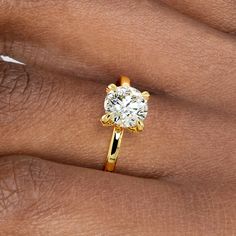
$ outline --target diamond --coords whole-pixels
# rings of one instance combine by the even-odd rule
[[[126,128],[135,127],[138,121],[142,121],[146,118],[148,110],[147,100],[145,100],[140,91],[135,88],[128,86],[118,86],[115,91],[112,90],[108,92],[107,96],[106,96],[104,104],[105,112],[111,114],[112,119],[114,123],[115,124],[121,127]]]

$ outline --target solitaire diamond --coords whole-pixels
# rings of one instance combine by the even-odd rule
[[[110,113],[112,121],[117,125],[121,127],[126,128],[135,127],[138,121],[142,121],[146,118],[148,109],[147,100],[145,100],[140,91],[132,87],[128,86],[118,86],[115,91],[112,90],[108,92],[108,93],[105,99],[104,106],[106,113]]]

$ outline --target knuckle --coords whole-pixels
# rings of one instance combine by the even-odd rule
[[[12,122],[20,119],[24,120],[31,119],[33,113],[41,114],[45,107],[55,106],[57,104],[56,100],[61,96],[58,96],[58,92],[61,93],[58,86],[55,86],[52,76],[46,76],[45,74],[37,72],[32,70],[28,67],[23,65],[11,64],[13,63],[0,62],[0,125],[2,126],[7,125]]]
[[[15,171],[13,167],[13,162],[9,160],[2,160],[0,164],[0,170],[1,168],[0,175],[0,196],[1,194],[0,201],[0,210],[1,216],[4,216],[8,211],[12,209],[18,204],[19,196],[19,190],[17,187],[17,185],[15,177]]]
[[[1,159],[0,164],[0,221],[5,222],[10,219],[18,219],[20,214],[21,219],[27,221],[27,218],[31,217],[32,219],[33,212],[39,211],[40,208],[43,203],[44,199],[50,197],[53,191],[55,183],[55,173],[54,169],[48,162],[32,157],[9,156]]]
[[[0,65],[0,122],[3,123],[8,120],[18,115],[24,110],[29,92],[29,81],[30,77],[23,66],[14,65],[10,63],[1,62]]]

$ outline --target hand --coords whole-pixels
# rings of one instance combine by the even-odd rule
[[[157,1],[102,1],[2,1],[0,11],[0,54],[9,55],[27,64],[23,66],[0,62],[0,154],[5,157],[0,158],[0,187],[2,195],[0,203],[0,232],[4,235],[196,235],[234,235],[236,231],[235,203],[236,139],[236,80],[236,43],[234,33],[236,28],[235,3],[220,1],[165,1],[169,6]],[[129,76],[135,87],[152,92],[148,117],[145,123],[145,131],[139,135],[125,133],[121,152],[116,171],[124,175],[104,173],[93,169],[102,169],[112,129],[100,127],[99,120],[102,114],[106,85],[118,78],[121,74]]]

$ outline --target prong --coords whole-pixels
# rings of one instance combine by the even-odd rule
[[[136,125],[136,126],[128,128],[131,132],[135,132],[135,133],[143,131],[144,127],[144,125],[143,121],[138,121]]]
[[[100,120],[103,126],[112,126],[114,123],[112,119],[112,118],[111,114],[107,113],[108,114],[103,115],[101,119]]]
[[[141,130],[142,132],[144,128],[144,124],[143,121],[138,121],[137,124],[137,128],[140,133]]]
[[[147,102],[149,100],[150,94],[149,92],[145,91],[143,93],[142,91],[142,96]]]
[[[111,84],[107,86],[109,87],[106,88],[106,91],[107,93],[111,91],[116,91],[117,87],[115,84]]]

